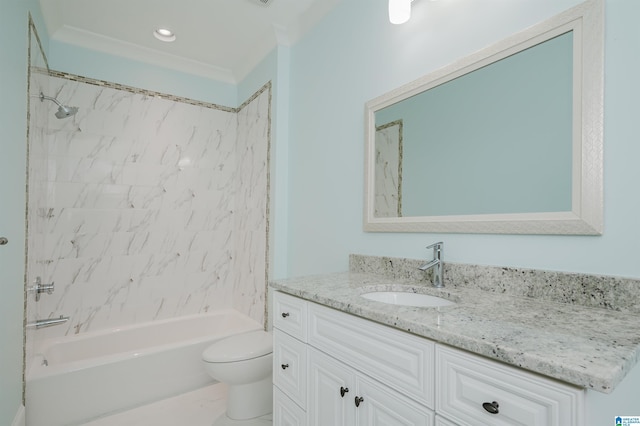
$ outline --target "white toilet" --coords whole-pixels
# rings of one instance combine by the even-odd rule
[[[272,333],[259,330],[224,338],[212,344],[203,352],[202,356],[206,370],[211,377],[228,385],[227,416],[233,420],[244,420],[262,416],[272,412],[272,381],[273,337]]]

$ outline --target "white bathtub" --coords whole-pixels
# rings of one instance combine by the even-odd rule
[[[39,350],[26,379],[26,408],[27,426],[63,426],[76,425],[107,414],[138,406],[205,386],[213,382],[204,369],[201,358],[202,351],[213,342],[227,336],[260,329],[263,325],[233,310],[226,310],[208,314],[196,315],[62,338],[45,342]]]

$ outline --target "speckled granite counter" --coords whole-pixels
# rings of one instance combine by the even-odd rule
[[[452,288],[436,289],[410,279],[363,273],[348,272],[344,273],[312,276],[275,281],[270,284],[274,289],[425,337],[443,343],[599,392],[610,393],[640,359],[640,314],[633,312],[623,312],[496,293],[469,288]],[[452,306],[436,308],[421,308],[389,305],[364,299],[359,294],[373,290],[395,290],[399,289],[439,296],[458,302]]]

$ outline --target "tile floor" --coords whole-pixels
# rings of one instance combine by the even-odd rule
[[[225,416],[226,400],[226,386],[222,384],[216,384],[201,389],[126,411],[85,423],[78,426],[272,426],[272,416],[268,415],[263,417],[246,421],[232,421]]]

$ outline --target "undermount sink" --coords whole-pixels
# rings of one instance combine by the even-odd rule
[[[455,303],[443,298],[419,293],[396,291],[375,291],[362,294],[361,297],[371,300],[384,303],[398,305],[418,307],[440,307],[454,305]]]

